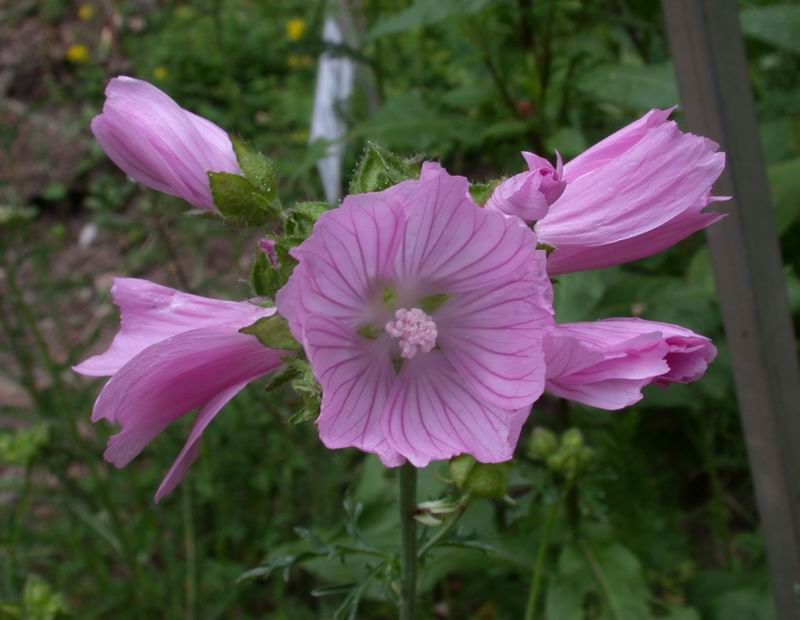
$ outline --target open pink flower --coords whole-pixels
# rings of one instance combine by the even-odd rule
[[[199,209],[214,210],[207,173],[211,171],[241,174],[230,139],[225,131],[213,123],[182,108],[166,94],[147,82],[123,76],[111,79],[105,91],[106,99],[102,113],[94,118],[91,125],[94,135],[109,158],[127,174],[150,188],[182,198]]]
[[[522,153],[529,170],[511,177],[496,187],[486,204],[487,209],[502,211],[507,214],[517,216],[528,224],[541,219],[546,215],[550,205],[562,195],[566,186],[563,176],[563,168],[560,154],[557,154],[557,164],[555,168],[545,159],[529,152]]]
[[[545,272],[545,253],[536,250],[535,233],[501,214],[480,208],[467,196],[468,180],[449,175],[437,165],[425,164],[419,181],[406,181],[382,192],[348,196],[339,208],[321,215],[310,238],[292,252],[299,262],[289,282],[277,295],[277,307],[304,346],[324,395],[318,425],[322,441],[330,448],[353,446],[379,455],[386,465],[398,465],[405,459],[418,466],[466,452],[485,463],[510,459],[516,439],[509,432],[515,410],[529,407],[544,389],[543,333],[552,325],[551,288]]]
[[[173,490],[197,456],[200,437],[208,425],[227,402],[249,383],[280,365],[282,352],[266,348],[255,337],[239,333],[239,329],[275,312],[273,308],[262,308],[246,302],[231,302],[190,295],[143,280],[127,278],[117,278],[112,289],[112,296],[121,313],[121,328],[106,352],[88,359],[74,368],[79,373],[91,376],[110,376],[95,404],[92,421],[104,419],[121,426],[121,430],[110,438],[104,457],[118,467],[123,467],[172,422],[195,408],[199,409],[187,442],[156,492],[156,501]]]
[[[724,169],[725,158],[714,141],[680,131],[675,122],[667,120],[671,110],[652,110],[643,117],[600,142],[565,165],[561,179],[566,185],[562,195],[550,205],[542,218],[528,217],[507,208],[502,210],[522,217],[528,224],[538,218],[535,228],[540,242],[557,248],[548,259],[548,271],[551,275],[597,268],[639,259],[658,252],[722,218],[723,214],[703,211],[709,203],[721,199],[710,195],[711,187]]]
[[[604,409],[615,410],[628,406],[642,398],[641,388],[649,384],[687,383],[700,378],[716,355],[716,349],[708,338],[676,325],[633,318],[618,318],[590,322],[557,324],[544,340],[547,369],[547,391],[561,397]]]

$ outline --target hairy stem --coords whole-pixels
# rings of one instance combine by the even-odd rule
[[[407,463],[399,468],[399,497],[400,519],[401,549],[401,569],[400,620],[414,620],[415,616],[417,556],[416,547],[416,522],[414,518],[416,510],[416,496],[417,470],[413,465]]]
[[[534,568],[524,620],[534,620],[542,579],[546,554],[553,528],[560,509],[562,499],[560,494],[549,508],[544,525],[538,549],[536,563]]]

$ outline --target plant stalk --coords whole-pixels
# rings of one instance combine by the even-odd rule
[[[415,467],[408,462],[399,468],[399,499],[401,546],[401,577],[400,610],[399,616],[400,620],[415,620],[416,584],[417,558],[416,542],[416,522],[414,518],[417,506],[416,499],[417,471]]]
[[[539,544],[536,563],[532,577],[524,620],[534,620],[540,590],[546,555],[555,522],[561,506],[562,498],[560,494],[550,507],[548,511]]]

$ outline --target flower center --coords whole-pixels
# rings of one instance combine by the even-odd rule
[[[405,308],[399,308],[394,314],[396,320],[390,321],[385,325],[385,330],[391,337],[399,339],[400,354],[402,358],[411,359],[416,355],[418,351],[429,352],[435,347],[438,333],[432,317],[419,308],[413,308],[409,310]]]

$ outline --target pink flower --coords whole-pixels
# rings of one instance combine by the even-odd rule
[[[467,179],[451,176],[436,164],[424,164],[420,180],[403,182],[382,192],[348,196],[340,208],[322,214],[310,238],[292,252],[299,262],[287,285],[277,295],[278,311],[288,319],[295,338],[302,342],[324,394],[318,424],[323,443],[331,449],[352,446],[378,454],[386,465],[397,465],[407,459],[417,466],[465,452],[485,463],[510,459],[516,442],[510,431],[514,411],[530,406],[544,389],[543,333],[552,325],[551,288],[545,272],[545,253],[536,250],[535,233],[499,213],[477,207],[467,195]]]
[[[207,173],[211,171],[241,174],[230,139],[224,130],[213,123],[182,108],[166,94],[147,82],[123,76],[112,79],[105,90],[106,98],[102,113],[94,118],[91,125],[94,135],[109,158],[127,174],[146,186],[181,198],[199,209],[214,210]]]
[[[563,168],[561,158],[557,153],[557,165],[555,169],[547,160],[529,152],[522,153],[530,171],[517,174],[498,185],[485,205],[488,209],[500,211],[518,217],[527,223],[531,223],[544,217],[548,211],[548,207],[562,195],[567,184],[563,179]]]
[[[112,296],[121,313],[121,328],[106,352],[88,359],[73,369],[79,373],[91,376],[110,376],[93,407],[92,422],[104,419],[121,426],[121,430],[110,438],[104,458],[118,467],[124,467],[153,439],[173,421],[195,408],[199,410],[186,444],[162,482],[156,494],[156,502],[174,489],[198,454],[198,444],[203,431],[227,402],[249,383],[280,365],[282,352],[266,348],[255,337],[239,333],[239,329],[275,312],[273,308],[262,308],[246,302],[231,302],[190,295],[140,279],[117,278],[112,289]]]
[[[618,318],[590,322],[557,324],[544,340],[547,369],[547,391],[558,396],[600,408],[614,410],[633,404],[642,398],[641,388],[649,384],[687,383],[699,379],[716,355],[716,350],[709,339],[679,326],[634,318]]]
[[[702,211],[710,202],[721,199],[710,195],[711,187],[724,169],[725,157],[713,141],[680,131],[675,122],[667,120],[671,110],[652,110],[648,114],[592,147],[565,165],[563,175],[566,187],[560,198],[551,204],[547,214],[537,222],[535,228],[540,242],[557,248],[548,259],[548,271],[551,275],[597,268],[639,259],[660,251],[722,218],[722,214]]]

